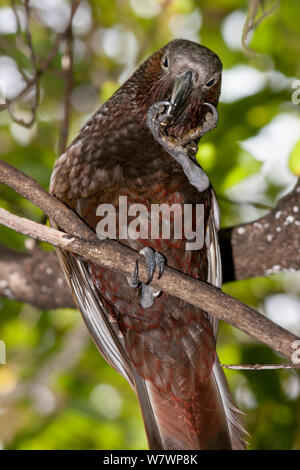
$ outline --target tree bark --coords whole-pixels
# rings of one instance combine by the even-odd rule
[[[26,253],[22,252],[18,252],[0,244],[0,296],[13,300],[29,303],[37,308],[44,309],[51,309],[68,307],[75,308],[75,303],[66,282],[55,252],[46,252],[37,246],[33,250]]]
[[[223,229],[220,232],[220,240],[223,265],[223,278],[224,282],[262,276],[262,277],[284,271],[296,271],[300,269],[300,180],[299,178],[293,190],[283,198],[279,200],[275,208],[267,215],[253,222]]]

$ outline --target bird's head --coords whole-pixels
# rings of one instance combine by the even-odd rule
[[[169,131],[171,135],[180,135],[184,130],[196,127],[204,120],[208,110],[206,103],[216,106],[220,95],[222,63],[217,55],[209,49],[194,42],[181,39],[175,39],[148,58],[136,73],[139,74],[139,88],[137,94],[139,108],[146,116],[149,106],[158,101],[169,101],[172,107],[171,111],[175,119]]]

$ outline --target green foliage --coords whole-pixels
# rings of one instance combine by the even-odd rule
[[[142,15],[136,1],[121,1],[87,0],[78,21],[88,14],[92,23],[82,32],[75,32],[74,79],[71,101],[71,117],[69,141],[75,136],[83,122],[103,103],[142,60],[173,37],[185,35],[206,45],[218,53],[224,65],[224,85],[235,91],[236,83],[226,79],[226,73],[238,65],[250,67],[264,75],[264,84],[252,92],[252,79],[239,79],[244,97],[221,102],[219,107],[220,119],[217,129],[204,138],[199,147],[198,159],[208,173],[219,198],[224,226],[256,218],[264,212],[254,206],[239,204],[240,199],[272,205],[293,181],[292,172],[299,175],[300,167],[299,136],[292,151],[283,157],[290,179],[276,179],[277,160],[266,174],[266,162],[272,162],[272,149],[264,160],[242,146],[243,142],[257,135],[277,118],[283,115],[299,119],[299,106],[291,103],[291,77],[300,77],[299,4],[297,0],[283,0],[279,9],[260,24],[253,35],[249,46],[260,54],[255,58],[249,58],[240,47],[230,47],[223,31],[224,21],[234,12],[246,13],[247,3],[243,0],[195,0],[147,1],[148,11]],[[7,449],[135,449],[147,447],[142,421],[135,397],[126,382],[106,364],[88,339],[81,340],[78,354],[67,354],[70,339],[78,334],[79,316],[75,311],[63,310],[44,312],[11,300],[2,299],[0,305],[0,338],[7,344],[7,365],[0,365],[0,396],[21,390],[22,384],[29,383],[30,387],[12,399],[0,414],[0,440]],[[245,413],[244,423],[250,434],[250,449],[300,449],[300,395],[299,374],[289,371],[226,371],[231,387],[240,407]],[[36,121],[28,130],[11,121],[7,111],[0,112],[0,156],[37,180],[44,188],[48,187],[50,175],[57,155],[59,133],[63,114],[64,90],[61,69],[64,51],[62,46],[41,80],[41,99]],[[283,293],[299,297],[299,278],[292,274],[282,274],[266,279],[254,279],[224,285],[224,291],[265,313],[265,300],[274,294]],[[218,346],[221,363],[264,363],[281,361],[275,353],[255,343],[244,334],[226,325],[221,325]],[[53,30],[42,23],[39,10],[35,10],[31,22],[31,32],[37,56],[42,59],[46,57],[56,38]],[[39,221],[42,215],[39,210],[7,188],[0,187],[1,207]],[[32,73],[30,59],[16,44],[16,34],[3,34],[0,27],[0,57],[10,55],[26,73]],[[15,249],[24,250],[24,237],[1,227],[0,242]],[[16,113],[30,115],[31,100],[22,99],[13,108]],[[263,183],[253,188],[250,177]],[[7,6],[11,3],[3,0],[0,8]],[[280,72],[274,85],[274,71]],[[235,26],[229,36],[236,36]],[[41,379],[39,374],[45,370],[45,374]],[[270,141],[277,136],[270,134]]]

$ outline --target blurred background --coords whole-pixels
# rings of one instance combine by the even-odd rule
[[[300,173],[300,106],[291,102],[300,74],[300,1],[285,0],[248,35],[244,48],[241,40],[249,6],[253,5],[244,0],[82,0],[73,16],[73,60],[70,64],[70,44],[61,37],[68,26],[71,13],[70,2],[62,0],[2,1],[0,9],[0,104],[5,97],[13,101],[9,112],[4,108],[0,114],[0,153],[2,158],[34,178],[46,189],[55,160],[65,144],[67,127],[69,143],[83,123],[131,74],[142,60],[173,38],[185,38],[199,42],[214,50],[220,57],[224,66],[222,92],[219,108],[220,118],[218,127],[200,142],[198,158],[214,185],[221,208],[223,226],[254,220],[268,211],[282,195],[291,189]],[[6,298],[0,299],[0,339],[6,342],[7,363],[0,366],[0,447],[7,449],[146,449],[147,445],[142,422],[135,397],[126,382],[105,363],[88,337],[77,310],[68,309],[41,311],[31,306],[10,300]],[[226,371],[236,402],[245,414],[244,421],[249,434],[249,449],[300,449],[300,373],[292,370],[265,371]],[[224,291],[257,309],[279,324],[300,335],[300,273],[288,272],[224,285]],[[273,351],[253,341],[243,333],[223,324],[219,332],[218,351],[222,363],[272,363],[282,361]],[[39,210],[7,188],[0,187],[1,207],[38,221],[43,217]],[[25,237],[0,227],[0,243],[25,252]],[[39,78],[40,86],[38,93],[34,85],[21,94],[35,76],[37,65],[46,66]],[[68,97],[69,123],[65,121],[66,92]],[[275,1],[264,2],[266,11],[275,6]],[[72,73],[73,83],[64,75],[69,69]],[[30,28],[28,28],[28,5],[30,9]]]

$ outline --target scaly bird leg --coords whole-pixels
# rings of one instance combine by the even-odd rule
[[[139,251],[145,258],[147,267],[148,277],[146,284],[139,281],[138,270],[138,261],[137,259],[134,271],[132,275],[127,277],[128,282],[131,288],[135,288],[140,287],[139,298],[141,306],[146,309],[150,307],[154,304],[155,298],[159,296],[161,292],[154,289],[149,285],[153,278],[156,268],[158,268],[158,280],[163,273],[165,266],[166,262],[165,257],[158,252],[149,247],[146,247]]]
[[[203,125],[184,133],[182,137],[175,137],[167,135],[165,128],[171,125],[174,118],[172,114],[164,112],[166,109],[170,109],[171,104],[167,101],[163,101],[154,104],[149,108],[147,120],[147,125],[156,141],[179,163],[190,182],[200,193],[209,187],[209,180],[206,174],[198,164],[195,158],[197,147],[194,141],[202,136],[216,126],[217,118],[218,117],[216,108],[208,103],[204,104],[209,106],[212,112],[212,116],[209,120],[208,116]]]

